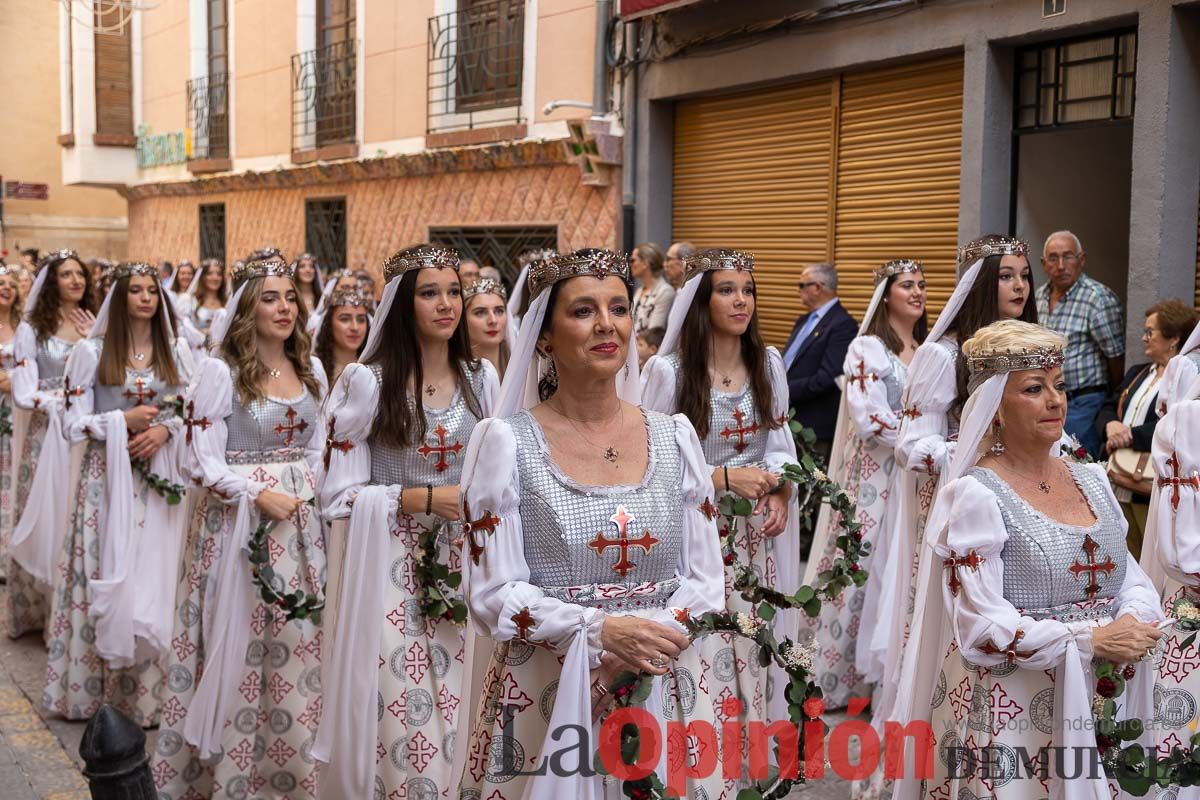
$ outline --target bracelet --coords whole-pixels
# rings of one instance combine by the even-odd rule
[[[403,496],[403,488],[398,492],[397,499],[397,518],[399,519],[403,517],[405,513],[404,511]]]
[[[724,472],[724,476],[726,491],[730,491],[728,468],[727,465],[723,467]]]
[[[432,507],[433,489],[432,485],[427,485],[426,488],[427,492],[426,497],[426,506],[425,511],[426,515],[432,515]]]

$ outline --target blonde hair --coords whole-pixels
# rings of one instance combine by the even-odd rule
[[[1026,350],[1051,349],[1064,350],[1068,341],[1060,334],[1038,324],[1013,319],[995,322],[981,328],[962,345],[962,354],[968,359],[1007,353],[1016,354]]]
[[[220,347],[220,355],[234,371],[234,388],[242,405],[265,398],[260,383],[266,371],[257,353],[257,324],[255,311],[262,295],[264,277],[256,277],[249,280],[233,313],[234,317]],[[320,403],[321,391],[312,368],[312,340],[306,330],[308,314],[303,303],[298,301],[295,328],[283,347],[302,384]],[[296,287],[293,279],[288,279],[294,291]]]

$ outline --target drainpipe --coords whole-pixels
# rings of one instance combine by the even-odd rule
[[[594,54],[592,118],[597,119],[603,118],[607,112],[607,30],[610,17],[611,0],[596,0],[596,20]]]
[[[625,40],[625,52],[633,55],[622,85],[623,124],[624,128],[622,167],[622,216],[621,220],[622,248],[625,252],[631,252],[635,243],[635,230],[637,155],[637,84],[638,74],[637,57],[639,38],[639,20],[632,20],[623,24]]]

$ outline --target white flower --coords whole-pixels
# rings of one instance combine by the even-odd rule
[[[811,671],[817,647],[815,640],[806,645],[794,644],[788,649],[784,655],[784,661],[788,666],[801,668],[807,671]]]
[[[744,612],[738,612],[736,619],[737,626],[741,633],[748,637],[755,637],[763,625],[763,621]]]
[[[813,476],[819,481],[824,481],[828,480],[828,476],[825,472],[818,468],[814,468],[813,472]]]

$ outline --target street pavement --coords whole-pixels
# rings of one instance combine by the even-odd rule
[[[40,635],[34,634],[15,640],[7,638],[6,621],[0,613],[0,800],[88,800],[90,795],[82,775],[83,764],[78,751],[86,723],[66,721],[42,709],[41,698],[46,662],[45,649]],[[848,782],[829,773],[823,780],[799,787],[790,794],[788,800],[846,800],[849,796]],[[839,714],[829,714],[826,720],[832,725],[845,718]],[[0,585],[0,610],[4,607],[7,589]],[[153,747],[154,731],[147,731],[148,749]]]

